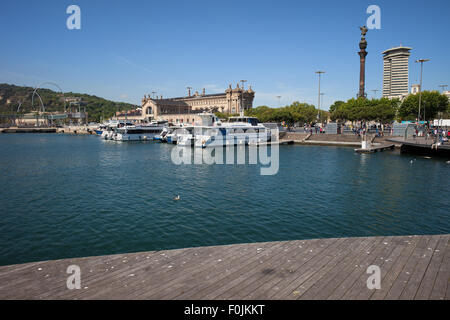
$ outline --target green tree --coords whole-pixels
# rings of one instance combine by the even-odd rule
[[[385,123],[390,122],[395,118],[397,105],[398,105],[398,100],[391,100],[384,98],[378,99],[352,98],[346,102],[338,101],[333,104],[331,109],[333,110],[330,115],[330,118],[334,121],[371,121],[373,120]]]
[[[346,103],[343,101],[337,100],[339,101],[335,101],[331,106],[330,105],[329,112],[332,113],[340,108],[340,106],[341,106]]]
[[[421,112],[421,120],[432,120],[436,117],[438,112],[445,112],[449,110],[449,100],[446,96],[442,94],[437,91],[422,91]],[[419,94],[411,94],[404,99],[399,109],[399,116],[401,120],[416,120],[418,115],[419,107]]]
[[[285,122],[289,125],[293,125],[295,123],[313,123],[317,121],[317,117],[318,111],[315,107],[306,103],[295,101],[290,105],[280,108],[271,108],[267,106],[261,106],[246,111],[246,115],[251,116],[257,117],[261,122]],[[320,118],[322,121],[326,121],[328,117],[329,113],[326,111],[320,110]]]

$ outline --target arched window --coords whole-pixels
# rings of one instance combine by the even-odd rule
[[[152,109],[152,107],[148,107],[146,110],[146,114],[148,115],[153,114]]]

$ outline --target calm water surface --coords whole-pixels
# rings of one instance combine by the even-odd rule
[[[261,176],[259,165],[175,165],[171,161],[170,155],[173,145],[153,143],[116,143],[102,140],[95,136],[76,136],[49,134],[2,134],[0,138],[0,265],[41,260],[210,245],[330,237],[424,234],[450,233],[450,165],[443,159],[428,159],[389,152],[366,155],[356,154],[352,148],[301,146],[280,146],[280,170],[275,176]],[[179,194],[182,200],[174,202],[173,197]]]

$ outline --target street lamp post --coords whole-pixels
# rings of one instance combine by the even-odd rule
[[[374,98],[376,98],[376,94],[379,90],[378,89],[374,89],[370,91],[374,92]]]
[[[420,79],[419,96],[419,103],[418,118],[419,123],[420,121],[420,117],[421,103],[421,99],[422,83],[423,65],[424,62],[430,61],[430,59],[420,59],[415,61],[416,63],[420,63],[421,64]],[[426,120],[425,117],[425,107],[424,110],[424,120]]]
[[[278,100],[278,106],[280,109],[281,105],[280,102],[281,96],[276,96]]]
[[[320,101],[319,109],[320,111],[323,104],[324,98],[322,97],[326,94],[322,92],[323,93],[320,93],[321,98]],[[319,115],[319,122],[320,120],[320,113]]]
[[[240,80],[241,84],[242,84],[241,93],[241,99],[240,112],[243,112],[244,102],[243,104],[244,100],[243,101],[244,85],[246,81],[247,83],[247,80]]]
[[[192,87],[188,86],[187,88],[188,92],[188,97],[191,97],[191,93]],[[188,107],[188,117],[189,119],[190,117],[190,108],[192,107]],[[188,118],[188,123],[189,121],[189,120]]]
[[[319,77],[318,90],[318,113],[317,118],[319,121],[320,117],[320,108],[321,92],[320,90],[321,86],[321,74],[325,73],[325,71],[316,71],[316,75],[317,73]]]

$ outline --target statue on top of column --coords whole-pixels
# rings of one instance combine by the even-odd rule
[[[361,34],[361,38],[364,39],[366,34],[367,34],[368,30],[369,29],[365,26],[361,27],[360,26]]]

